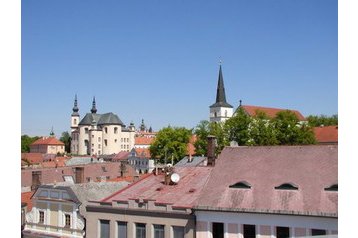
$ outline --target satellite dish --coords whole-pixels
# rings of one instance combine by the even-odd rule
[[[173,173],[170,178],[172,182],[177,183],[179,182],[180,178],[179,174],[175,173]]]
[[[167,167],[172,167],[172,165],[173,164],[169,163],[168,162]]]

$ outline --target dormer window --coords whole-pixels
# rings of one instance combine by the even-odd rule
[[[334,184],[329,187],[324,188],[325,191],[338,191],[338,184]]]
[[[246,189],[250,189],[251,187],[251,186],[248,182],[244,181],[241,181],[239,182],[229,186],[229,188],[237,188]]]
[[[279,186],[276,186],[275,189],[280,190],[298,190],[298,186],[292,183],[284,183]]]

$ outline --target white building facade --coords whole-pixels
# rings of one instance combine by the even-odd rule
[[[338,235],[338,221],[337,217],[324,217],[292,215],[255,213],[235,212],[207,211],[196,210],[195,212],[196,218],[196,238],[214,238],[213,233],[218,232],[222,229],[223,238],[243,238],[249,234],[255,237],[266,238],[273,238],[280,237],[280,231],[288,232],[289,237],[299,237],[310,236],[318,234],[331,235]],[[219,226],[223,227],[218,229]]]
[[[71,117],[71,134],[72,138],[71,145],[71,153],[81,155],[104,155],[117,153],[123,151],[130,151],[134,146],[135,127],[132,122],[128,128],[127,128],[117,115],[113,113],[97,114],[95,98],[93,100],[91,112],[86,114],[82,120],[80,120],[79,110],[77,106],[77,98],[75,98],[74,108]]]

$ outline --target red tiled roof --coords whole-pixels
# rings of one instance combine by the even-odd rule
[[[150,152],[148,148],[134,148],[135,151],[137,155],[137,157],[144,158],[151,158]]]
[[[41,163],[41,164],[43,168],[49,168],[62,167],[66,166],[65,162],[69,159],[71,158],[68,157],[58,157],[54,158],[52,161],[48,161]]]
[[[35,191],[30,191],[32,192],[27,192],[21,193],[21,201],[22,203],[26,203],[27,205],[27,211],[31,211],[32,207],[32,205],[31,198],[34,192]]]
[[[163,185],[164,178],[163,174],[156,175],[150,174],[142,179],[115,193],[107,198],[103,199],[102,202],[110,202],[118,200],[123,201],[127,201],[131,199],[146,199],[155,200],[155,203],[168,204],[179,207],[186,207],[190,208],[196,205],[197,201],[202,189],[207,181],[213,167],[181,167],[179,168],[175,168],[175,173],[179,174],[181,180],[175,185]]]
[[[43,161],[43,154],[39,153],[21,153],[21,159],[22,161],[26,161],[26,160],[33,164],[35,164],[42,163]]]
[[[135,145],[150,145],[155,139],[154,137],[135,137]]]
[[[315,127],[313,128],[316,140],[320,143],[338,143],[338,126],[325,126],[323,127]]]
[[[54,137],[43,137],[39,139],[32,143],[31,145],[60,145],[64,146],[64,143],[60,141]]]
[[[129,182],[133,182],[134,178],[133,176],[125,176],[127,177],[123,177],[108,179],[105,181],[112,182],[119,182],[124,181]]]
[[[311,215],[318,215],[331,214],[331,216],[337,216],[338,212],[338,193],[325,191],[324,189],[338,183],[338,145],[310,145],[308,146],[261,146],[239,147],[225,147],[216,162],[215,166],[208,182],[202,193],[199,202],[200,206],[205,207],[210,207],[218,209],[244,209],[248,210],[285,213],[291,213]],[[292,183],[298,186],[298,190],[278,190],[274,188],[285,183]],[[251,189],[230,188],[229,186],[243,181],[251,185]]]
[[[304,116],[298,111],[297,110],[283,109],[273,108],[256,106],[244,105],[242,105],[241,108],[243,108],[245,112],[249,114],[250,116],[254,116],[256,115],[258,111],[263,112],[268,116],[268,117],[273,118],[275,117],[277,113],[283,111],[288,110],[294,113],[300,121],[302,121],[306,120]]]
[[[115,156],[112,160],[113,161],[123,160],[127,159],[129,154],[130,154],[130,152],[122,151],[117,154]]]

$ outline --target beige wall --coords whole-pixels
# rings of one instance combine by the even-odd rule
[[[135,237],[135,223],[146,223],[146,238],[152,238],[153,228],[153,224],[165,225],[165,237],[168,238],[172,237],[171,232],[172,226],[181,226],[185,227],[185,238],[195,238],[195,233],[194,228],[195,226],[194,217],[190,215],[190,219],[176,218],[170,217],[170,215],[162,213],[163,216],[157,215],[161,213],[154,212],[153,214],[144,211],[143,213],[134,215],[125,214],[125,211],[122,211],[124,214],[120,214],[95,212],[91,212],[87,211],[85,215],[86,219],[86,237],[91,238],[97,238],[99,233],[99,220],[110,220],[110,238],[117,238],[116,234],[117,230],[117,221],[122,221],[127,222],[127,227],[128,237]]]

